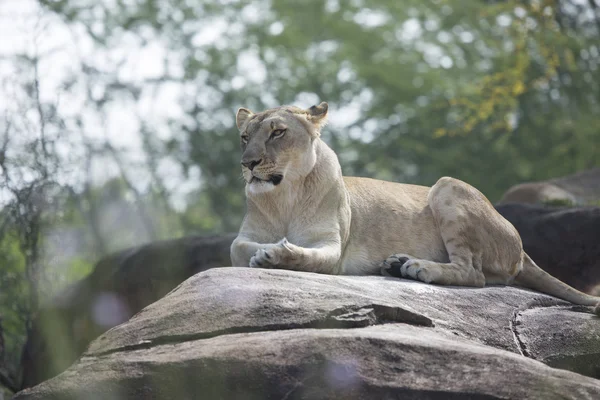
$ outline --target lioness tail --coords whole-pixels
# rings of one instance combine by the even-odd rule
[[[578,305],[590,306],[594,306],[594,313],[600,316],[600,298],[586,294],[575,289],[549,274],[536,265],[526,253],[523,253],[523,270],[515,277],[514,284],[539,291],[562,299]]]

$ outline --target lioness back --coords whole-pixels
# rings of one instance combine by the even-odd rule
[[[373,270],[373,263],[385,258],[400,247],[416,257],[422,257],[441,262],[448,262],[448,256],[442,239],[427,201],[430,187],[390,182],[366,178],[344,177],[344,182],[350,198],[351,218],[350,236],[342,260],[342,274],[366,274]]]

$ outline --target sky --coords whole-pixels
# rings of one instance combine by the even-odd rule
[[[80,73],[83,64],[90,65],[108,73],[118,71],[120,81],[136,83],[161,76],[165,70],[162,61],[168,53],[160,41],[154,40],[143,46],[137,36],[124,34],[118,45],[107,51],[95,45],[82,25],[68,25],[56,16],[42,11],[35,0],[1,0],[0,5],[0,113],[15,115],[28,106],[17,100],[21,82],[14,78],[24,73],[14,61],[15,55],[40,56],[39,68],[40,94],[41,101],[56,104],[59,114],[68,119],[82,118],[83,130],[67,122],[67,133],[69,142],[80,143],[82,134],[99,141],[106,139],[129,159],[142,165],[144,155],[141,150],[140,117],[147,123],[153,126],[161,139],[169,138],[172,134],[167,125],[167,119],[181,117],[183,113],[179,100],[183,88],[179,85],[171,83],[145,87],[139,101],[125,98],[116,98],[107,108],[105,117],[93,111],[86,102],[87,89],[94,96],[103,97],[109,89],[96,82],[85,82],[86,76]],[[176,206],[183,207],[185,195],[199,187],[200,181],[185,180],[177,163],[166,159],[161,162],[160,169],[162,173],[169,176],[168,182],[172,185],[173,199]],[[118,174],[118,168],[111,161],[99,159],[93,169],[93,181],[98,184]],[[141,168],[134,171],[131,179],[142,191],[149,181],[149,175]],[[77,75],[80,79],[66,91],[61,86],[71,75]],[[59,180],[80,181],[82,177],[63,172]],[[21,77],[31,81],[34,75]],[[35,117],[30,116],[31,123],[35,124]]]
[[[107,51],[95,45],[82,25],[68,25],[57,16],[41,11],[36,0],[0,0],[0,143],[4,143],[4,115],[11,119],[9,156],[13,160],[27,159],[29,151],[27,145],[31,138],[40,134],[39,115],[31,101],[32,96],[22,90],[36,78],[31,68],[25,69],[16,62],[18,56],[39,57],[38,75],[41,102],[56,105],[57,113],[65,119],[64,129],[47,129],[47,135],[59,138],[56,151],[63,161],[63,167],[52,177],[62,183],[80,190],[87,177],[84,166],[87,160],[84,150],[84,139],[101,143],[106,140],[119,150],[126,162],[128,179],[143,193],[150,181],[149,171],[144,162],[140,133],[140,117],[156,129],[156,134],[163,140],[173,135],[167,125],[168,119],[181,117],[183,113],[179,99],[183,87],[170,83],[154,86],[146,85],[138,101],[127,97],[116,97],[106,108],[106,115],[100,115],[87,103],[88,93],[98,98],[111,93],[101,80],[93,81],[82,70],[83,65],[90,65],[109,74],[118,72],[120,80],[126,82],[140,82],[163,75],[163,63],[157,61],[166,57],[166,50],[157,39],[144,47],[137,37],[125,33],[117,45]],[[66,277],[63,270],[81,255],[83,247],[81,232],[68,227],[57,226],[45,233],[43,258],[52,284],[48,287],[56,289]],[[115,202],[102,205],[102,218],[99,228],[121,248],[139,244],[148,240],[140,222],[132,216],[130,207]],[[165,157],[159,164],[159,171],[171,196],[172,205],[178,209],[184,209],[188,195],[200,187],[202,179],[198,168],[194,168],[186,179],[178,162]],[[92,180],[97,186],[120,173],[112,159],[95,157],[92,163]],[[0,186],[0,208],[12,200],[12,193]],[[36,178],[24,168],[22,172],[12,168],[11,174],[26,179]],[[63,86],[74,75],[77,79],[68,89]],[[82,119],[81,128],[75,123],[76,119]]]

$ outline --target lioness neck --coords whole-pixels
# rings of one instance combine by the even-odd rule
[[[320,204],[333,191],[339,192],[339,198],[345,198],[346,191],[339,162],[335,153],[319,137],[313,141],[312,154],[305,158],[302,167],[291,167],[280,184],[271,191],[263,193],[247,193],[248,207],[253,208],[265,215],[268,219],[288,222],[294,218],[309,210],[314,210],[316,204]]]

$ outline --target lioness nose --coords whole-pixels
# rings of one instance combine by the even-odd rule
[[[262,159],[257,160],[243,161],[242,160],[241,164],[246,167],[252,171],[255,167],[261,163]]]

